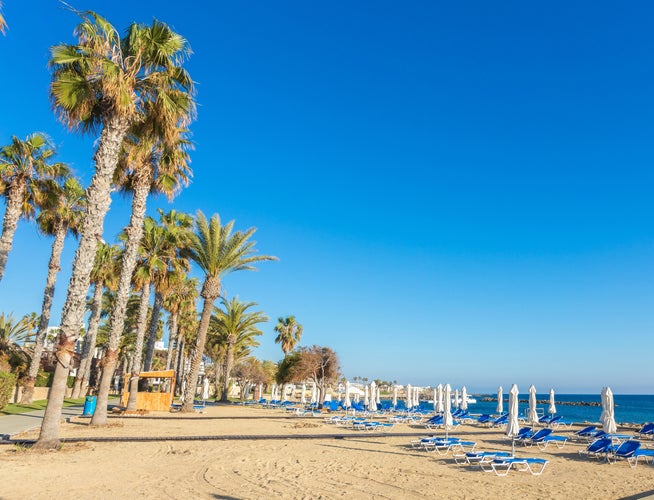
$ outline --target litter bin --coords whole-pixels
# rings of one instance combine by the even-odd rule
[[[82,415],[88,416],[92,416],[94,413],[96,406],[97,400],[96,396],[87,396],[85,400],[85,402]]]

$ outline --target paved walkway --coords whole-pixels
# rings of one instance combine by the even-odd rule
[[[15,415],[0,415],[0,440],[4,439],[8,439],[13,435],[40,427],[44,416],[45,410],[39,410]],[[77,405],[62,408],[62,420],[81,415],[83,411],[83,405]],[[118,402],[118,398],[110,398],[109,403],[110,406]]]

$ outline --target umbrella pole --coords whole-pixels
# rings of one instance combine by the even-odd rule
[[[512,437],[512,458],[516,457],[515,456],[515,439],[516,438]]]

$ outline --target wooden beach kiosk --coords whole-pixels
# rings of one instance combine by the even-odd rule
[[[136,404],[137,410],[154,411],[169,411],[173,401],[175,382],[175,374],[174,370],[162,370],[158,371],[140,372],[139,379],[148,378],[155,378],[162,379],[162,383],[159,384],[159,388],[165,388],[168,392],[145,392],[139,391],[137,394],[137,400]],[[126,406],[129,399],[129,384],[126,380],[121,398],[121,405]]]

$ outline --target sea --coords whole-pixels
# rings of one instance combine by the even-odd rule
[[[577,423],[598,422],[602,411],[601,405],[597,406],[573,405],[564,403],[601,403],[600,394],[556,394],[555,399],[557,415],[562,415],[564,420]],[[620,424],[642,424],[648,422],[654,422],[654,395],[622,395],[616,394],[614,398],[616,422]],[[496,395],[472,395],[478,402],[469,405],[468,411],[473,414],[481,414],[485,413],[494,414],[497,406]],[[519,406],[519,415],[526,415],[529,403],[520,401]],[[549,404],[537,404],[539,414],[547,414]],[[545,394],[537,394],[537,400],[549,401],[549,393]],[[425,409],[433,409],[433,404],[422,400],[421,407]],[[504,411],[508,411],[508,398],[505,394],[504,405]],[[524,400],[528,399],[528,394],[521,394],[519,399]],[[491,397],[493,401],[481,401],[485,397]]]

